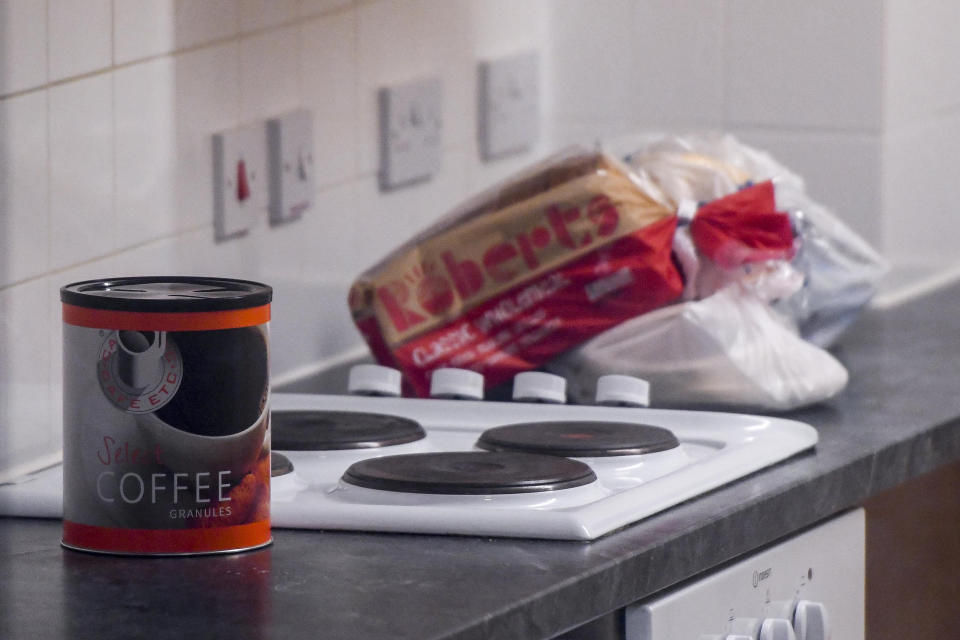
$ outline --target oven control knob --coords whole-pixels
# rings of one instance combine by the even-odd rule
[[[430,395],[434,398],[474,400],[483,400],[484,378],[482,374],[471,370],[456,368],[440,368],[433,371],[431,375]]]
[[[800,600],[797,605],[794,615],[794,627],[798,640],[829,640],[830,636],[826,607],[822,603],[804,600]]]
[[[636,377],[624,375],[604,375],[597,380],[596,397],[596,403],[600,405],[630,407],[649,407],[650,386],[647,381]]]
[[[398,370],[388,367],[372,364],[354,365],[349,371],[348,386],[348,393],[352,395],[400,397],[401,393],[401,375]]]
[[[512,396],[514,401],[549,403],[561,404],[566,402],[566,381],[563,377],[543,372],[528,371],[517,374],[513,381],[513,392]]]
[[[794,630],[789,620],[781,618],[766,618],[761,625],[758,640],[798,640]]]

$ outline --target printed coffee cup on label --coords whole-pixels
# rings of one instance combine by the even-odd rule
[[[215,469],[229,472],[231,482],[235,483],[253,468],[263,449],[268,431],[269,419],[267,396],[269,392],[265,335],[256,326],[213,332],[171,332],[166,339],[175,344],[182,360],[182,380],[176,393],[155,411],[137,414],[137,423],[152,444],[162,447],[163,464],[172,471],[194,474]]]

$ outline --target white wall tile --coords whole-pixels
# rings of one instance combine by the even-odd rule
[[[49,324],[51,303],[45,282],[41,279],[0,291],[0,381],[0,448],[0,469],[26,463],[55,449],[56,445],[51,424],[51,406],[59,402],[59,397],[51,397],[50,335],[52,330]]]
[[[112,0],[48,0],[49,74],[50,81],[57,80],[106,68],[112,64]]]
[[[376,177],[368,177],[359,182],[355,194],[355,201],[352,211],[363,223],[359,243],[353,248],[356,253],[356,260],[365,268],[375,263],[400,244],[409,239],[466,199],[469,195],[466,154],[461,151],[446,150],[442,167],[434,177],[416,187],[385,192],[379,192]]]
[[[955,113],[914,126],[901,128],[885,138],[883,148],[883,199],[882,222],[884,245],[887,254],[899,264],[955,264],[958,258],[956,237],[960,236],[960,218],[957,214],[956,196],[958,169],[960,165],[960,115]]]
[[[316,172],[316,184],[319,188],[332,183],[341,182],[356,174],[358,163],[357,143],[358,129],[357,107],[358,97],[356,77],[357,60],[355,54],[356,30],[356,17],[354,12],[343,12],[311,21],[301,26],[299,74],[301,80],[303,104],[313,111],[314,153]]]
[[[48,304],[47,328],[49,327],[46,350],[49,366],[49,379],[48,392],[50,397],[56,400],[50,404],[49,428],[51,433],[51,443],[45,453],[62,450],[63,420],[63,378],[62,305],[60,301],[59,292],[60,287],[72,282],[63,279],[62,274],[45,277],[42,282]]]
[[[551,117],[568,119],[572,117],[603,119],[628,117],[633,89],[630,83],[622,80],[631,76],[638,62],[632,59],[634,31],[634,3],[630,0],[606,0],[602,12],[590,3],[574,0],[561,0],[555,3],[551,17],[552,47],[549,54],[553,62],[553,75],[544,83],[549,87],[547,105]]]
[[[49,94],[50,106],[50,226],[51,267],[60,268],[112,252],[118,247],[120,231],[113,207],[113,133],[112,74],[103,74],[52,87]]]
[[[146,1],[114,0],[114,58],[116,65],[143,58],[172,52],[236,36],[239,28],[239,5],[237,0],[152,0]]]
[[[59,272],[54,276],[60,286],[77,281],[133,276],[152,275],[168,272],[173,275],[182,274],[175,262],[175,242],[167,238],[133,250],[126,250],[80,264]]]
[[[241,34],[270,27],[280,25],[296,18],[298,14],[298,0],[240,0],[239,4],[240,26]]]
[[[0,96],[45,84],[47,77],[47,10],[45,2],[34,0],[0,0],[0,81]]]
[[[713,126],[721,123],[722,111],[722,35],[718,26],[723,23],[721,0],[685,0],[666,3],[655,0],[638,2],[632,17],[634,27],[629,71],[623,79],[633,90],[629,103],[630,115],[648,122],[671,124],[675,126]],[[603,100],[601,95],[594,100]]]
[[[443,147],[463,145],[475,134],[475,85],[474,51],[468,30],[470,7],[465,0],[417,0],[403,3],[383,2],[358,6],[358,28],[359,134],[360,170],[364,173],[375,172],[379,164],[377,93],[379,88],[427,77],[440,76],[442,83]]]
[[[128,247],[173,233],[177,228],[176,205],[176,133],[175,66],[172,58],[162,57],[114,71],[115,171],[115,205],[117,218],[122,230],[119,240],[121,246]]]
[[[319,194],[312,209],[305,216],[296,241],[291,238],[298,233],[292,224],[284,229],[287,238],[278,235],[267,249],[275,254],[272,263],[280,262],[276,257],[282,255],[282,244],[289,241],[300,254],[299,271],[302,280],[314,279],[340,281],[351,281],[378,258],[377,248],[368,246],[372,236],[380,236],[381,232],[371,233],[371,229],[376,227],[366,222],[374,217],[369,210],[369,200],[363,200],[358,194],[360,183],[348,183],[325,191]]]
[[[960,24],[960,4],[954,0],[891,0],[885,3],[885,40],[884,44],[885,84],[884,116],[887,127],[906,124],[960,106],[960,42],[955,35]]]
[[[545,0],[527,0],[523,2],[516,2],[512,0],[471,0],[468,24],[471,40],[478,55],[491,57],[507,55],[531,48],[542,49],[549,41],[551,4]]]
[[[72,268],[65,275],[71,281],[94,278],[152,275],[189,275],[198,276],[249,277],[249,273],[243,272],[241,266],[244,256],[255,253],[251,239],[247,238],[224,243],[215,243],[209,229],[196,229],[179,234],[175,237],[164,238],[130,250],[126,250],[101,259]]]
[[[47,166],[47,91],[32,92],[18,97],[0,100],[0,287],[45,273],[49,264],[49,250],[47,244],[49,226]]]
[[[878,130],[881,124],[883,33],[883,5],[873,0],[850,0],[840,3],[829,0],[808,0],[804,2],[765,2],[761,0],[735,0],[725,4],[723,50],[727,123],[738,125],[800,126],[832,129],[855,128],[863,130]]]
[[[173,263],[179,274],[188,275],[192,274],[253,279],[258,277],[256,248],[258,241],[256,233],[263,232],[262,227],[251,235],[225,242],[215,242],[209,232],[205,230],[192,231],[175,239],[172,246],[174,253]]]
[[[175,21],[175,12],[176,8],[174,0],[153,0],[147,1],[113,0],[113,56],[115,64],[121,64],[146,57],[174,51],[176,34]]]
[[[149,275],[183,275],[237,277],[250,276],[241,269],[242,255],[255,253],[250,242],[236,241],[225,243],[215,243],[210,232],[204,228],[181,233],[177,237],[165,238],[131,249],[122,251],[69,268],[56,274],[59,285],[82,280]]]
[[[882,166],[881,152],[882,144],[880,136],[871,134],[804,132],[765,130],[734,130],[734,134],[745,143],[769,152],[776,160],[804,178],[808,196],[829,209],[875,248],[881,251],[883,240],[880,227],[877,222],[881,210]]]
[[[319,193],[313,206],[298,223],[270,229],[251,248],[257,257],[258,266],[255,274],[247,274],[274,287],[271,327],[272,355],[272,371],[277,375],[329,358],[360,344],[361,340],[351,320],[346,302],[349,285],[367,264],[369,253],[364,250],[364,237],[370,233],[357,220],[363,217],[356,199],[356,184],[349,183]]]
[[[312,17],[321,14],[331,12],[338,9],[342,9],[354,4],[353,0],[300,0],[298,10],[298,14],[301,18],[306,17]]]
[[[687,130],[687,127],[677,128],[664,125],[655,126],[651,123],[627,117],[621,118],[598,118],[581,117],[577,118],[551,118],[547,120],[549,149],[555,151],[573,145],[591,148],[601,144],[605,149],[612,148],[622,156],[636,150],[635,140],[640,139],[658,138],[668,134]]]
[[[721,43],[722,5],[719,0],[671,2],[621,0],[605,2],[600,12],[595,3],[565,0],[552,5],[551,94],[548,100],[554,116],[561,118],[639,120],[653,126],[668,124],[684,126],[719,124],[722,116],[722,48]]]
[[[237,126],[240,122],[239,44],[234,42],[177,55],[174,59],[175,102],[175,146],[174,150],[176,183],[176,228],[181,231],[205,225],[212,238],[213,231],[212,148],[211,137],[214,133]]]
[[[243,39],[240,44],[241,117],[245,121],[256,120],[299,107],[298,58],[299,31],[295,26],[257,34]]]
[[[176,0],[175,21],[176,48],[179,50],[231,37],[239,33],[239,7],[238,0]]]
[[[364,344],[361,336],[353,323],[347,302],[350,281],[337,282],[322,278],[314,279],[290,278],[281,274],[263,279],[274,288],[274,297],[271,306],[271,371],[273,376],[279,376],[297,369],[324,361],[358,348]]]

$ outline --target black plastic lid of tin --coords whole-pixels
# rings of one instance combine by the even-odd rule
[[[191,312],[245,309],[269,304],[272,299],[272,287],[257,282],[225,278],[180,276],[147,276],[83,281],[63,286],[60,291],[61,302],[85,308],[125,311],[148,312]]]

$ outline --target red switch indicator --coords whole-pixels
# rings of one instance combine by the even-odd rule
[[[237,169],[237,200],[242,202],[250,197],[250,191],[246,168],[244,160],[238,160]]]

